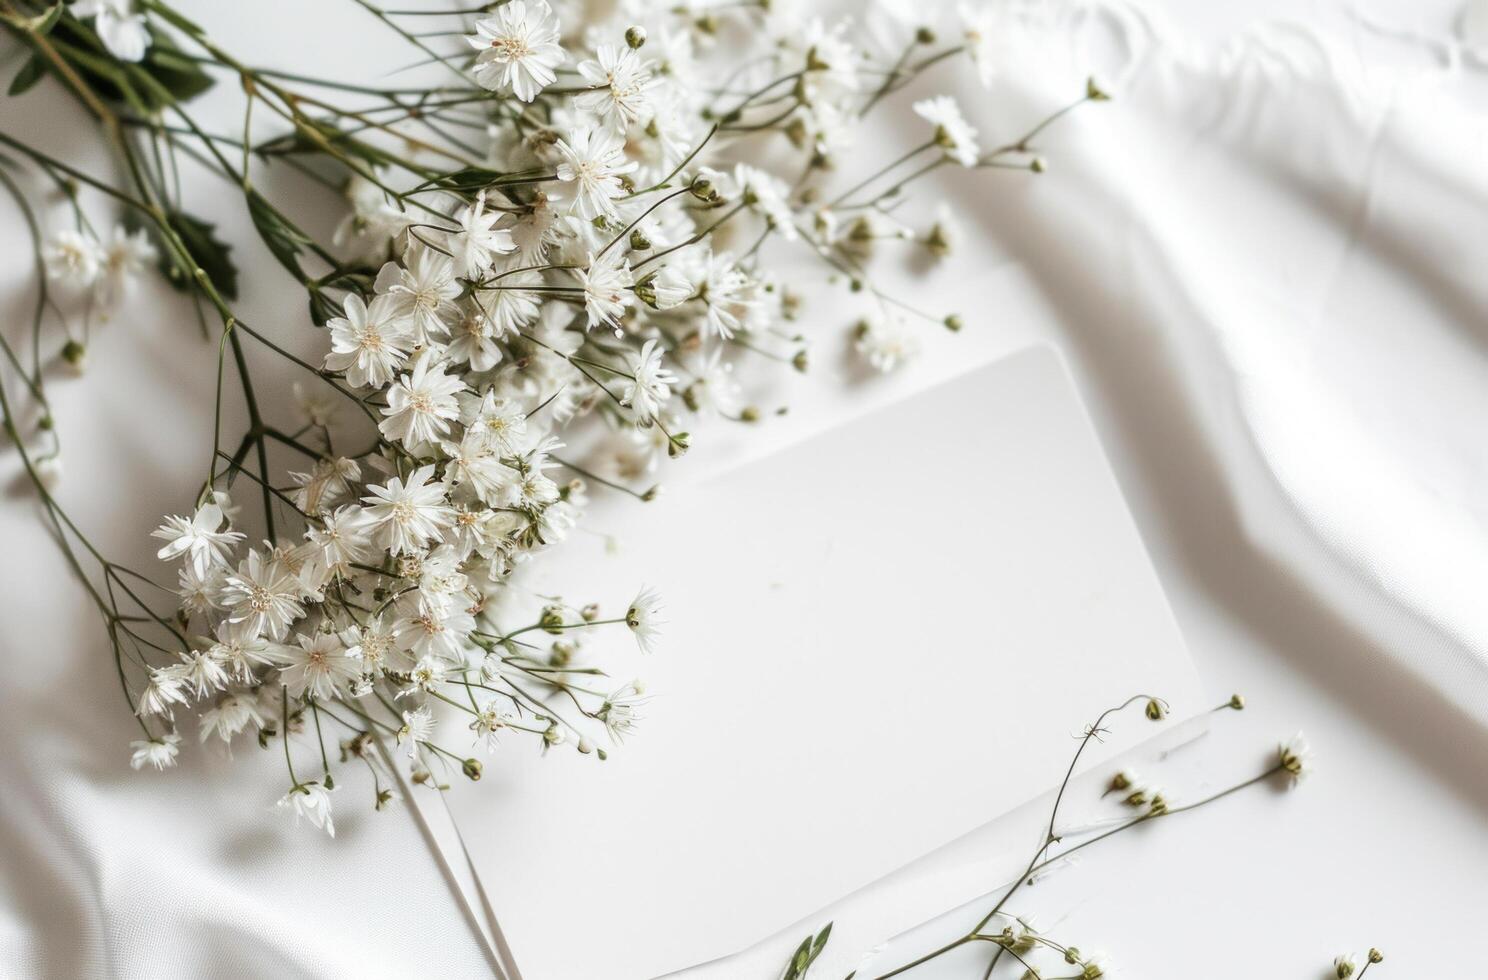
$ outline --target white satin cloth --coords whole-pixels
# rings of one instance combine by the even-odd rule
[[[1455,3],[1378,3],[1258,4],[1241,11],[1070,4],[1009,26],[1010,62],[993,100],[969,82],[957,91],[989,142],[1013,137],[1079,87],[1092,65],[1117,100],[1081,109],[1040,140],[1050,171],[1041,177],[950,176],[967,242],[933,287],[968,320],[964,334],[928,337],[924,357],[897,376],[864,384],[828,347],[819,372],[791,390],[791,419],[756,435],[756,453],[1038,338],[1067,350],[1215,702],[1242,688],[1254,706],[1176,762],[1175,781],[1194,795],[1253,768],[1270,739],[1306,726],[1324,761],[1311,785],[1284,798],[1258,791],[1112,847],[1037,892],[1041,922],[1077,931],[1145,977],[1318,975],[1336,953],[1381,945],[1399,977],[1459,973],[1488,895],[1488,791],[1482,763],[1488,703],[1488,277],[1482,12],[1470,11],[1454,34]],[[0,698],[0,973],[28,977],[483,975],[488,961],[412,816],[341,807],[334,844],[268,813],[278,770],[252,746],[234,763],[193,755],[176,773],[136,775],[125,766],[128,729],[97,625],[21,493],[0,503],[0,611],[7,668]],[[136,317],[101,338],[90,383],[58,395],[69,463],[61,495],[106,548],[141,560],[152,516],[200,475],[177,447],[209,445],[209,421],[183,411],[209,402],[209,351],[180,341],[194,326]],[[838,921],[820,976],[842,976],[902,926],[894,892],[850,901],[698,976],[772,977],[805,928]],[[313,55],[330,74],[354,79],[369,50],[317,50],[271,12],[192,5],[209,27],[287,69]],[[34,94],[23,113],[3,102],[1,123],[101,167],[86,138],[54,122],[77,114]],[[895,941],[869,964],[887,968],[950,934],[962,912]],[[254,293],[244,303],[258,322],[298,323],[299,298]],[[24,262],[0,268],[7,324],[22,323]],[[206,185],[191,191],[238,242],[252,232]],[[346,11],[296,10],[318,30],[372,33]],[[276,282],[270,259],[244,247],[245,282]],[[6,256],[25,255],[24,228],[0,227]],[[931,967],[925,976],[966,976],[975,967],[962,959]],[[1308,27],[1247,26],[1271,14],[1308,21]],[[83,489],[107,473],[117,500]],[[903,137],[919,124],[905,113],[891,120]],[[98,385],[111,372],[149,385]]]

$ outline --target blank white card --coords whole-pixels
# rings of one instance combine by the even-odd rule
[[[630,596],[642,579],[665,596],[670,623],[658,654],[609,657],[625,637],[603,645],[617,686],[637,672],[654,696],[637,733],[602,763],[567,749],[539,758],[519,741],[487,761],[483,784],[447,796],[517,967],[526,980],[624,980],[655,976],[734,952],[1014,808],[1058,782],[1075,744],[1070,737],[1104,708],[1140,691],[1165,695],[1180,718],[1200,710],[1200,686],[1149,560],[1061,361],[1036,347],[647,505],[606,501],[586,523],[619,543],[580,533],[541,563],[544,580],[563,583],[568,601]],[[1153,733],[1145,725],[1124,725],[1088,756],[1093,764]]]

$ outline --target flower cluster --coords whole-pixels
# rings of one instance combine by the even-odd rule
[[[373,772],[376,806],[393,798],[375,746],[395,742],[410,758],[415,781],[440,786],[439,772],[482,773],[467,749],[515,732],[598,756],[637,728],[645,685],[612,683],[579,652],[591,629],[623,626],[649,654],[663,625],[660,598],[644,589],[620,616],[529,594],[519,570],[570,534],[596,491],[653,499],[665,461],[685,454],[699,425],[759,421],[744,367],[773,361],[806,372],[811,341],[795,326],[807,276],[848,291],[859,311],[848,342],[873,368],[889,372],[917,354],[925,327],[961,329],[960,316],[925,309],[880,287],[872,263],[893,246],[945,256],[959,236],[947,207],[916,230],[902,217],[908,186],[943,168],[1043,169],[1030,141],[1047,125],[991,150],[948,95],[912,98],[921,142],[864,168],[863,117],[940,65],[989,78],[985,18],[973,9],[951,17],[890,3],[835,23],[778,4],[624,3],[624,18],[581,16],[568,4],[514,0],[479,11],[442,11],[446,29],[415,35],[370,2],[362,4],[442,68],[427,89],[388,89],[251,68],[163,1],[90,0],[38,15],[30,43],[49,59],[107,50],[120,77],[153,100],[151,114],[76,72],[75,92],[91,109],[149,131],[160,159],[188,153],[240,187],[262,242],[305,289],[324,348],[307,362],[235,314],[237,271],[207,222],[160,206],[175,199],[164,168],[121,140],[128,184],[111,186],[11,139],[3,140],[62,187],[95,186],[148,223],[98,237],[71,191],[76,227],[37,245],[50,279],[112,307],[133,278],[154,262],[223,320],[218,376],[237,370],[251,425],[235,452],[214,444],[208,478],[192,503],[156,529],[160,559],[176,563],[177,609],[120,609],[115,589],[97,593],[128,695],[146,735],[133,743],[135,768],[171,766],[193,715],[199,742],[282,739],[290,786],[282,805],[329,832],[335,779],[326,737]],[[309,156],[337,175],[349,214],[323,243],[259,190],[248,170]],[[229,72],[250,99],[239,161],[191,115],[189,98],[213,82],[211,71]],[[307,374],[294,421],[256,402],[243,343],[286,356],[287,369]],[[304,778],[290,742],[309,742],[318,778]],[[71,337],[63,356],[80,367],[86,338]],[[284,125],[265,139],[250,130],[268,116]],[[1106,97],[1093,83],[1075,104]]]

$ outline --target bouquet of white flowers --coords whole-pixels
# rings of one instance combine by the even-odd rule
[[[896,4],[837,23],[797,16],[777,3],[617,3],[622,12],[594,17],[579,3],[509,0],[466,9],[390,10],[354,0],[437,74],[418,87],[363,85],[250,66],[163,0],[0,0],[0,21],[30,51],[11,96],[49,77],[84,103],[122,164],[120,181],[102,180],[1,133],[0,178],[31,222],[45,270],[33,367],[5,348],[42,420],[27,432],[3,388],[5,417],[64,542],[101,612],[124,692],[144,734],[134,745],[134,767],[172,765],[188,713],[202,742],[254,733],[263,747],[280,738],[288,772],[285,805],[331,832],[332,746],[372,769],[377,807],[395,796],[376,746],[395,740],[411,755],[414,781],[441,786],[440,773],[482,774],[468,747],[516,733],[597,756],[635,726],[642,684],[607,685],[603,671],[574,660],[578,634],[608,626],[629,630],[648,652],[663,624],[660,598],[645,589],[616,616],[552,601],[525,604],[510,580],[513,569],[565,539],[593,489],[651,499],[663,461],[686,452],[696,416],[756,422],[733,367],[738,355],[808,369],[791,276],[802,254],[863,305],[854,345],[873,366],[888,371],[914,352],[923,327],[960,329],[953,312],[923,310],[877,286],[869,269],[874,243],[885,238],[941,256],[955,236],[947,213],[917,229],[896,217],[910,184],[943,167],[1042,171],[1032,141],[1054,117],[991,149],[946,95],[913,101],[926,135],[844,189],[833,180],[864,116],[936,66],[991,72],[992,14],[966,9],[945,37],[937,17]],[[220,320],[215,441],[196,496],[155,530],[161,558],[178,564],[175,608],[154,609],[137,573],[98,555],[45,489],[60,453],[39,365],[57,356],[81,368],[90,312],[119,302],[130,280],[154,264]],[[238,272],[212,226],[180,209],[175,177],[180,160],[210,168],[237,188],[264,244],[307,293],[310,320],[324,331],[324,357],[310,362],[234,314]],[[293,167],[316,193],[345,194],[351,211],[334,235],[318,241],[252,178],[266,167]],[[245,344],[283,355],[285,369],[304,374],[300,420],[281,419],[256,400]],[[244,133],[228,138],[195,117],[189,101],[225,76],[245,91]],[[68,193],[76,229],[43,235],[17,175],[23,163]],[[122,211],[112,236],[97,235],[74,194],[81,184],[105,195]],[[223,398],[235,373],[250,424],[239,440],[222,432]],[[45,290],[87,297],[82,333]],[[332,429],[336,406],[349,406],[357,434]],[[237,504],[243,484],[262,505],[244,516]],[[1106,96],[1093,83],[1067,108]]]

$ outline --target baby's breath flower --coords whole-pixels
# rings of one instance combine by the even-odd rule
[[[1290,778],[1293,784],[1300,782],[1313,771],[1312,750],[1303,734],[1299,731],[1295,736],[1280,745],[1278,752],[1278,763]]]
[[[318,781],[312,781],[294,786],[278,802],[279,807],[291,809],[295,815],[297,821],[302,818],[318,828],[325,830],[329,836],[335,837],[330,790]]]
[[[478,52],[475,71],[476,81],[488,90],[513,93],[522,102],[532,102],[543,88],[553,83],[556,69],[563,62],[565,55],[559,43],[559,24],[546,0],[511,0],[493,10],[492,16],[475,22],[476,33],[465,38]]]
[[[677,382],[677,378],[663,366],[663,352],[655,339],[646,341],[638,353],[631,356],[632,377],[627,383],[620,402],[634,410],[638,424],[643,426],[651,424],[662,407],[671,397],[671,386]]]
[[[135,740],[129,744],[133,752],[130,764],[133,769],[140,770],[146,765],[151,765],[159,771],[175,765],[179,750],[180,736],[172,732],[147,740]]]
[[[629,607],[625,617],[626,624],[635,635],[641,652],[648,654],[654,653],[656,640],[666,622],[662,617],[662,603],[660,595],[652,589],[643,588],[638,594]]]

